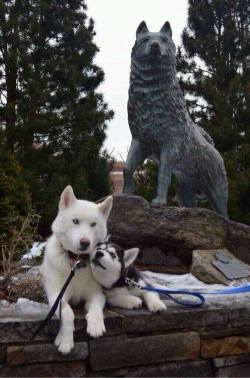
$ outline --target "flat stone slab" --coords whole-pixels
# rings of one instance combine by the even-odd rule
[[[53,343],[48,344],[32,345],[27,345],[23,350],[23,346],[7,346],[7,361],[9,365],[22,365],[27,364],[44,362],[49,363],[49,362],[72,361],[86,360],[88,357],[88,346],[86,342],[75,342],[74,348],[70,354],[63,355],[58,351]]]
[[[232,280],[229,277],[229,273],[236,278],[237,274],[236,268],[238,270],[240,266],[245,272],[249,282],[250,278],[250,266],[244,263],[238,259],[226,249],[215,249],[211,250],[193,250],[191,272],[195,277],[204,282],[210,284],[220,283],[223,284],[231,284]],[[237,263],[237,267],[235,264],[235,274],[233,274],[233,270],[234,266],[231,263],[231,268],[226,263],[224,264],[220,261],[218,261],[218,256],[223,256],[224,258]],[[243,282],[246,282],[246,279],[234,279],[234,282],[238,285]],[[223,275],[223,267],[225,273]]]
[[[91,375],[95,377],[111,377],[115,376],[120,377],[188,377],[213,377],[213,366],[211,361],[193,360],[195,361],[181,361],[169,362],[161,364],[149,365],[145,366],[133,367],[102,370]]]
[[[90,362],[92,370],[97,371],[102,369],[115,368],[126,366],[132,366],[157,363],[166,361],[187,360],[197,359],[200,349],[200,339],[198,334],[193,332],[187,332],[189,333],[184,333],[164,335],[158,335],[135,338],[122,337],[110,338],[105,338],[97,340],[90,340]]]
[[[32,378],[37,377],[68,377],[73,377],[71,378],[80,377],[86,377],[86,363],[79,361],[74,361],[72,362],[64,362],[42,363],[36,364],[34,365],[30,364],[18,366],[14,366],[8,367],[3,371],[1,371],[1,377],[23,377],[27,378],[28,377]]]
[[[230,336],[225,338],[217,339],[213,339],[203,340],[201,346],[201,356],[204,358],[210,358],[228,356],[233,355],[250,354],[250,335],[242,335],[240,336]]]

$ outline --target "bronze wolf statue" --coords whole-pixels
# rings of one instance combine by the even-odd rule
[[[167,21],[158,33],[149,32],[146,23],[142,22],[137,29],[136,40],[131,56],[131,69],[128,108],[128,118],[132,137],[132,141],[124,170],[124,193],[132,194],[134,190],[133,174],[137,167],[147,158],[151,158],[159,163],[157,195],[153,202],[160,205],[166,203],[168,189],[173,173],[176,179],[176,192],[179,205],[186,207],[196,207],[198,199],[209,201],[213,210],[227,217],[228,184],[223,160],[218,151],[214,148],[212,138],[201,128],[194,124],[188,113],[185,101],[176,76],[176,52],[170,25]]]

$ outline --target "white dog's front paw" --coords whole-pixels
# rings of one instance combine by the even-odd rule
[[[123,304],[123,307],[127,309],[134,309],[142,307],[142,300],[140,298],[133,296],[127,298],[126,299]]]
[[[59,331],[54,342],[57,347],[59,346],[62,341],[62,335],[60,331]]]
[[[103,316],[99,315],[88,314],[86,315],[87,325],[87,333],[92,337],[96,338],[102,336],[106,331],[105,325],[104,324],[104,320]]]
[[[70,353],[74,346],[74,342],[72,338],[70,337],[61,337],[63,336],[59,332],[55,340],[55,344],[58,348],[58,351],[62,353],[62,354],[66,354]]]
[[[165,311],[167,307],[166,306],[164,302],[162,301],[157,297],[152,297],[148,300],[147,300],[146,304],[149,311],[152,312],[152,313]]]

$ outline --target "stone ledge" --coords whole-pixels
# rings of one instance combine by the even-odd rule
[[[147,310],[136,310],[132,311],[126,310],[119,310],[125,317],[123,321],[124,325],[124,328],[128,334],[150,333],[151,332],[176,330],[205,328],[213,326],[217,328],[228,325],[228,310],[226,309],[209,308],[206,306],[198,308],[193,311],[187,308],[182,308],[178,305],[166,302],[168,307],[165,313],[156,314],[152,316]]]
[[[106,336],[112,336],[124,334],[144,334],[163,331],[190,330],[199,330],[203,333],[215,330],[219,332],[231,331],[231,327],[236,328],[250,326],[250,294],[239,294],[241,295],[219,296],[207,297],[205,305],[200,308],[185,308],[171,301],[166,301],[167,307],[167,312],[156,314],[150,314],[145,308],[138,310],[127,310],[115,308],[105,311],[105,323],[107,331]],[[1,343],[20,343],[28,341],[46,315],[48,308],[46,305],[47,310],[27,318],[27,314],[20,311],[13,316],[12,311],[9,315],[5,308],[5,315],[1,314],[0,321],[0,337]],[[84,318],[84,311],[78,308],[74,309],[75,315],[75,339],[81,341],[89,339],[86,333],[86,322]],[[53,341],[59,329],[59,321],[54,317],[41,333],[37,336],[36,341],[40,341],[44,342]]]
[[[167,300],[167,312],[151,315],[145,308],[132,311],[114,308],[105,311],[105,322],[107,330],[106,336],[96,339],[92,339],[86,335],[86,324],[82,307],[74,308],[75,316],[75,348],[69,355],[63,356],[56,351],[53,341],[59,329],[59,320],[53,319],[31,345],[27,346],[19,357],[4,372],[0,370],[0,376],[17,376],[21,377],[38,376],[82,376],[86,375],[99,376],[197,376],[209,376],[213,375],[221,376],[238,372],[236,366],[242,366],[242,375],[250,363],[247,358],[250,354],[250,327],[249,323],[250,301],[250,294],[223,297],[219,296],[208,297],[205,305],[201,308],[185,308]],[[6,308],[4,314],[0,311],[0,362],[9,361],[15,352],[21,348],[23,343],[28,340],[41,322],[48,310],[47,306],[43,304],[43,311],[37,311],[35,316],[28,315],[21,311],[8,312]],[[230,355],[234,356],[235,364],[229,360]],[[222,357],[227,359],[223,366]]]

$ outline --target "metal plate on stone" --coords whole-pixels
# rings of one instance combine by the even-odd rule
[[[215,254],[216,260],[212,262],[212,265],[218,269],[226,278],[230,280],[246,278],[250,276],[250,268],[247,267],[242,263],[236,259],[232,258],[221,252],[219,252]]]

